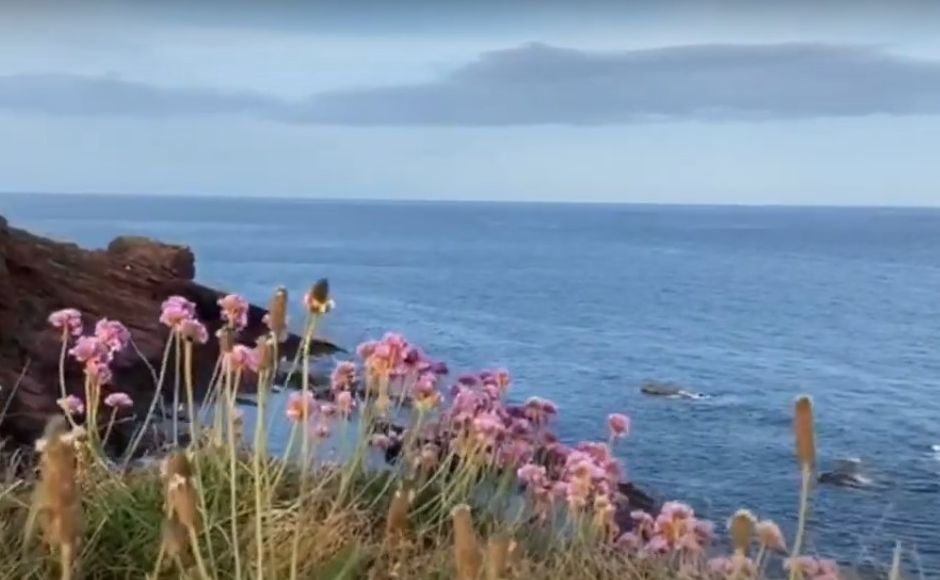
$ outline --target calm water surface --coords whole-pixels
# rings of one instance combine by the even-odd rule
[[[932,449],[940,440],[940,211],[905,209],[818,209],[336,202],[118,197],[0,195],[0,211],[15,225],[91,246],[102,246],[118,234],[140,234],[191,245],[197,256],[197,278],[266,303],[274,285],[284,284],[298,297],[315,277],[329,276],[339,305],[324,332],[347,347],[391,329],[399,330],[459,371],[502,365],[514,371],[516,397],[547,396],[561,407],[559,430],[566,440],[605,437],[605,415],[618,410],[632,415],[634,435],[622,449],[632,479],[660,495],[687,499],[707,515],[721,522],[741,505],[791,525],[799,483],[792,452],[790,412],[794,396],[805,391],[815,396],[822,468],[841,457],[859,456],[881,487],[877,490],[816,489],[810,548],[854,562],[887,561],[894,539],[917,548],[917,565],[929,577],[940,577],[940,454]],[[703,401],[656,400],[638,393],[646,379],[673,381],[715,396]]]

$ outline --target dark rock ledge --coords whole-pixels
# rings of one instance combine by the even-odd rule
[[[40,433],[49,415],[59,412],[55,402],[59,396],[58,362],[61,337],[46,324],[50,311],[73,306],[83,312],[86,331],[101,317],[118,320],[127,326],[143,359],[131,347],[117,356],[112,366],[115,391],[127,392],[136,400],[138,417],[144,413],[153,394],[154,382],[151,368],[159,369],[168,332],[158,321],[162,301],[177,293],[196,303],[198,315],[212,334],[220,327],[220,313],[216,301],[224,292],[195,283],[195,260],[190,248],[136,237],[118,237],[104,250],[86,250],[76,245],[47,239],[10,226],[0,215],[0,414],[0,438],[29,444]],[[197,386],[209,383],[218,354],[217,340],[210,340],[208,345],[196,346],[194,376]],[[266,308],[252,305],[247,326],[238,339],[251,345],[266,329],[262,321]],[[69,392],[79,394],[84,386],[81,369],[75,362],[66,365],[66,381]],[[341,350],[330,342],[318,341],[312,348],[313,355],[327,355]],[[292,334],[282,349],[282,355],[292,357],[301,339]],[[164,390],[174,382],[166,379]]]

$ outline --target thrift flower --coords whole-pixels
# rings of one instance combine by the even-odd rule
[[[162,303],[161,308],[160,322],[168,327],[175,329],[184,321],[195,318],[196,311],[194,303],[181,296],[171,296]]]
[[[95,329],[95,337],[107,347],[111,352],[118,352],[125,348],[130,340],[130,333],[122,323],[104,318],[97,322]]]
[[[185,339],[198,344],[205,344],[208,340],[208,332],[205,326],[199,321],[194,318],[190,319],[186,319],[180,322],[178,328],[181,336]]]
[[[73,395],[69,395],[65,397],[57,400],[57,404],[66,414],[74,416],[83,414],[85,410],[85,406],[81,399]]]
[[[339,362],[331,374],[331,388],[334,392],[351,390],[354,386],[356,381],[356,367],[354,363],[347,361]]]
[[[72,357],[79,362],[86,363],[93,360],[102,361],[110,361],[110,351],[106,345],[98,338],[94,336],[82,336],[76,341],[75,346],[68,352]]]
[[[629,435],[630,425],[630,419],[624,414],[615,413],[608,416],[608,424],[612,438],[622,438]]]
[[[418,466],[426,470],[434,469],[438,464],[440,453],[438,446],[432,443],[428,443],[423,445],[417,459]]]
[[[370,446],[375,447],[379,449],[386,450],[391,446],[392,441],[387,435],[383,434],[373,434],[369,441]]]
[[[70,334],[73,336],[79,336],[83,333],[83,328],[80,310],[72,308],[66,308],[54,312],[49,315],[48,320],[49,324],[53,327],[60,330],[65,334]]]
[[[495,383],[499,389],[501,393],[505,396],[508,392],[511,385],[511,378],[509,372],[504,369],[495,370],[492,375]]]
[[[528,463],[517,469],[517,478],[528,487],[541,487],[547,484],[546,467],[532,463]]]
[[[289,420],[296,423],[301,421],[310,416],[316,411],[316,404],[311,393],[291,393],[288,399],[286,414]]]
[[[317,438],[322,439],[330,438],[331,431],[329,426],[326,422],[322,422],[317,424],[314,430],[314,434]]]
[[[535,426],[541,426],[546,424],[553,416],[557,415],[557,407],[551,401],[537,397],[530,397],[524,405],[526,418]]]
[[[85,374],[92,379],[99,385],[103,385],[111,383],[113,379],[113,375],[107,363],[103,361],[95,359],[92,359],[87,362],[85,366]]]
[[[801,556],[796,558],[789,558],[784,561],[783,565],[784,569],[788,571],[795,568],[807,580],[840,580],[838,565],[833,560],[824,560],[809,556]]]
[[[227,322],[228,326],[239,331],[247,325],[247,317],[249,309],[249,304],[245,298],[236,294],[229,294],[219,299],[217,303],[221,310],[221,316]]]
[[[775,522],[768,520],[763,520],[756,524],[755,529],[760,542],[764,546],[768,549],[782,552],[786,552],[786,543],[779,527]]]
[[[241,344],[237,344],[233,346],[232,352],[228,354],[227,358],[233,370],[239,371],[247,369],[252,371],[257,372],[259,368],[260,360],[257,351]]]
[[[123,408],[129,408],[133,407],[133,400],[127,393],[121,392],[114,392],[105,397],[104,401],[104,405],[114,409]]]
[[[336,396],[336,406],[340,415],[345,418],[349,418],[352,414],[355,407],[355,401],[352,395],[349,391],[341,391]]]

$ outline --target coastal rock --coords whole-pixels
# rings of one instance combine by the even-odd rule
[[[857,458],[848,458],[834,461],[832,469],[821,473],[818,477],[818,483],[825,484],[841,487],[858,488],[868,487],[873,483],[871,479],[864,474],[861,460]]]
[[[666,398],[689,399],[701,399],[709,397],[705,394],[687,390],[678,385],[670,383],[648,382],[641,387],[641,392],[646,395]]]
[[[54,310],[71,307],[81,310],[86,330],[102,317],[121,321],[132,333],[133,346],[118,354],[113,362],[114,382],[110,390],[127,392],[136,401],[138,416],[143,414],[154,393],[155,374],[160,368],[168,332],[158,321],[161,303],[170,295],[178,294],[196,303],[197,315],[212,334],[222,325],[217,301],[223,292],[195,283],[195,258],[189,248],[136,237],[118,237],[104,250],[85,250],[74,244],[55,241],[10,226],[0,216],[0,435],[30,443],[41,431],[49,414],[58,412],[60,336],[48,326],[47,317]],[[194,348],[194,378],[197,385],[207,385],[219,354],[216,340]],[[265,331],[263,308],[252,305],[248,314],[248,325],[237,339],[250,345]],[[78,364],[70,361],[66,365],[67,391],[79,395],[83,389],[83,374]],[[341,350],[330,342],[316,341],[311,348],[312,355],[327,355]],[[282,356],[293,357],[301,338],[292,334],[281,348]],[[252,378],[247,377],[246,388],[253,389]]]

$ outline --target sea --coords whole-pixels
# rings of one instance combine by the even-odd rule
[[[632,417],[632,435],[618,446],[630,480],[662,499],[684,499],[720,529],[738,507],[778,521],[793,536],[799,484],[791,421],[794,397],[806,393],[815,399],[820,471],[855,457],[872,484],[862,489],[817,485],[812,493],[809,552],[861,566],[888,564],[896,542],[900,542],[906,567],[923,577],[940,577],[940,209],[839,208],[339,201],[242,198],[0,194],[0,212],[15,226],[89,247],[104,247],[115,235],[141,235],[190,246],[196,254],[197,279],[266,304],[275,286],[284,285],[298,298],[316,278],[328,277],[338,307],[326,320],[322,334],[347,348],[391,330],[401,332],[434,357],[447,361],[454,373],[505,366],[513,374],[512,398],[547,397],[560,407],[556,428],[565,442],[606,438],[606,415],[619,411]],[[647,381],[670,382],[707,397],[699,399],[663,399],[642,394],[640,388]]]

